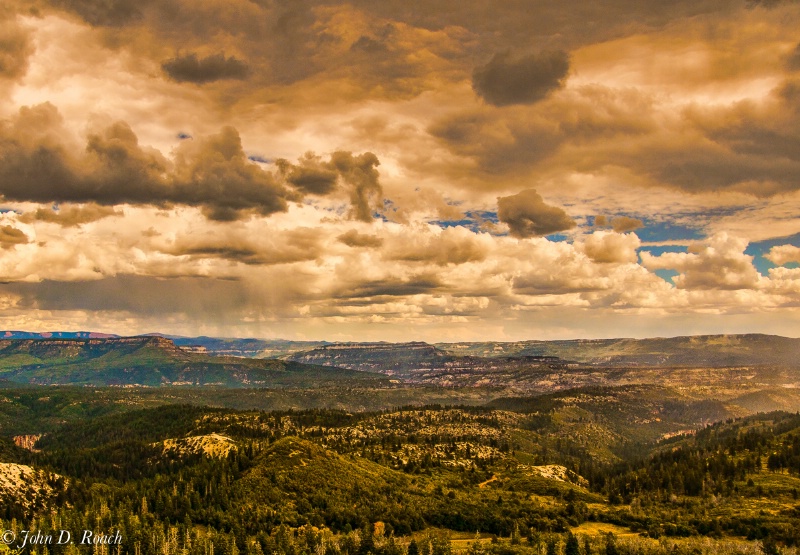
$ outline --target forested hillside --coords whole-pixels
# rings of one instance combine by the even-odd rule
[[[207,555],[213,544],[215,553],[302,553],[414,555],[414,551],[443,554],[467,547],[471,553],[568,553],[574,544],[593,553],[747,552],[791,548],[800,542],[800,416],[786,412],[732,419],[657,443],[619,425],[631,414],[617,415],[608,392],[585,393],[582,406],[551,398],[513,410],[485,407],[413,407],[375,412],[327,410],[264,412],[177,405],[79,419],[50,429],[28,450],[1,441],[3,463],[29,467],[40,478],[44,494],[34,504],[21,502],[19,486],[4,484],[3,526],[8,529],[25,525],[52,531],[64,526],[102,531],[119,529],[128,552],[147,554],[174,550]],[[66,553],[66,547],[54,545],[47,552]]]

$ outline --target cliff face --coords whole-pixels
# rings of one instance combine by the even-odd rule
[[[41,434],[37,434],[33,435],[30,434],[26,435],[22,435],[14,436],[13,440],[16,445],[24,449],[31,451],[35,451],[35,445],[37,441],[41,438]]]

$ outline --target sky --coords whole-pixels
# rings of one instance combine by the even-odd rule
[[[662,336],[754,332],[798,336],[800,310],[800,2],[785,0],[619,0],[558,3],[542,0],[402,0],[331,2],[320,0],[6,0],[0,7],[0,328],[8,330],[175,334],[347,341],[460,341]]]

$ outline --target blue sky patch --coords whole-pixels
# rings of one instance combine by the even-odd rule
[[[488,221],[497,224],[500,222],[496,212],[490,211],[467,211],[464,218],[457,220],[432,220],[428,223],[444,228],[455,227],[464,227],[476,233],[483,231],[481,228],[482,223]]]
[[[688,247],[680,245],[659,245],[657,246],[643,246],[638,248],[637,251],[638,252],[646,251],[655,256],[659,256],[662,254],[669,252],[673,252],[684,253],[688,252]]]
[[[745,254],[753,256],[753,263],[757,270],[763,275],[767,276],[769,270],[776,267],[776,265],[764,257],[769,252],[772,247],[782,245],[789,244],[800,248],[800,234],[795,234],[790,236],[775,238],[762,241],[751,242],[745,250]],[[790,268],[798,268],[798,263],[789,263],[784,266]]]
[[[674,285],[673,278],[679,275],[679,272],[671,269],[658,269],[654,270],[654,274],[662,279],[667,282]]]
[[[705,235],[701,229],[678,224],[672,224],[668,222],[653,222],[645,220],[644,227],[636,230],[635,232],[642,242],[677,241],[691,241],[703,239]]]

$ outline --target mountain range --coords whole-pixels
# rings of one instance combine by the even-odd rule
[[[393,383],[452,388],[488,388],[511,395],[531,395],[584,387],[653,384],[678,388],[684,393],[728,399],[741,398],[747,406],[790,409],[800,401],[800,339],[758,334],[678,337],[674,338],[458,343],[340,343],[276,340],[169,337],[159,334],[131,337],[109,337],[93,332],[0,332],[0,379],[13,383],[112,386],[209,385],[228,387],[315,387],[334,381],[339,385],[367,380],[386,385]]]

